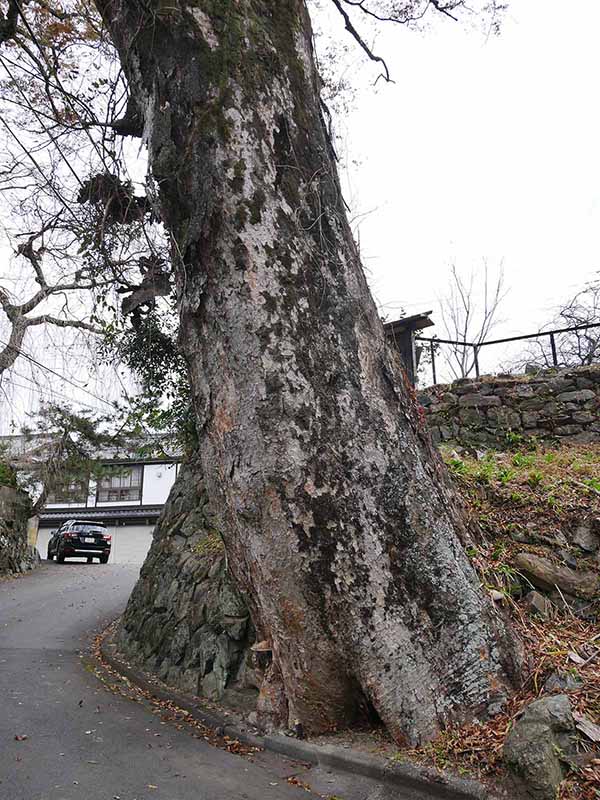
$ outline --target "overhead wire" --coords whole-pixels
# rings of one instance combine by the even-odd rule
[[[27,360],[49,373],[54,375],[64,382],[92,397],[96,400],[108,406],[114,410],[114,404],[95,394],[81,385],[76,383],[50,367],[40,362],[22,349],[18,347],[17,352]],[[8,343],[0,340],[0,346],[9,347]]]
[[[54,396],[55,396],[67,401],[73,401],[73,397],[68,396],[51,388],[50,390],[40,387],[39,384],[34,380],[27,376],[17,372],[13,369],[11,369],[11,373],[23,380],[27,381],[30,385],[28,386],[24,386],[13,380],[11,374],[7,375],[7,380],[10,387],[14,386],[27,391],[32,391],[42,396],[46,391]],[[80,401],[78,401],[78,404],[95,411],[96,406]]]

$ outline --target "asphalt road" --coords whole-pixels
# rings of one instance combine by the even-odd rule
[[[266,753],[253,762],[213,746],[170,723],[163,722],[145,706],[110,692],[82,662],[81,654],[88,646],[93,632],[101,630],[122,611],[138,573],[139,565],[66,564],[47,563],[22,578],[0,581],[0,800],[242,800],[306,800],[310,795],[304,789],[288,784],[286,777],[300,770],[293,762]],[[383,800],[407,796],[350,776],[342,776],[310,770],[311,783],[323,797],[347,800]]]

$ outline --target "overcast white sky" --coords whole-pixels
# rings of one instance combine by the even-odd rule
[[[348,198],[356,211],[369,212],[360,225],[361,252],[377,302],[389,319],[399,315],[402,306],[408,314],[432,309],[438,320],[437,297],[445,291],[451,262],[466,272],[481,266],[484,257],[492,267],[503,262],[509,290],[497,336],[532,332],[552,318],[554,307],[581,287],[600,267],[600,105],[598,101],[600,6],[599,0],[581,0],[573,7],[557,0],[513,0],[500,37],[490,38],[441,18],[422,33],[395,26],[380,26],[375,49],[387,59],[396,84],[371,86],[377,73],[362,65],[349,71],[354,83],[361,87],[353,110],[340,125],[349,165],[344,172]],[[497,366],[504,353],[490,347],[487,368]],[[339,18],[333,15],[331,25],[343,41],[349,41]],[[67,385],[61,390],[70,396],[73,389]]]
[[[395,305],[403,305],[409,313],[436,308],[436,299],[447,283],[448,265],[453,261],[465,271],[480,266],[484,257],[493,266],[503,260],[509,293],[504,309],[505,323],[498,328],[498,336],[532,332],[551,317],[553,308],[600,270],[600,106],[598,102],[600,5],[597,0],[581,0],[572,7],[556,0],[512,0],[501,36],[488,39],[451,22],[436,24],[423,34],[392,26],[382,29],[375,47],[387,59],[396,85],[378,85],[378,92],[363,90],[347,123],[348,148],[362,163],[358,169],[349,171],[354,204],[363,211],[373,210],[360,227],[361,248],[376,299],[392,319]]]

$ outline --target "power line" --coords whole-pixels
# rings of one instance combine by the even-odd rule
[[[18,383],[12,379],[12,375],[7,376],[10,387],[16,387],[31,392],[33,392],[43,396],[44,391],[34,380],[13,370],[10,371],[23,380],[27,381],[31,385],[27,386]],[[71,402],[74,399],[51,388],[49,392],[51,395]],[[78,401],[79,405],[83,406],[91,410],[95,410],[96,407],[84,402]]]
[[[46,365],[43,364],[27,353],[23,350],[10,345],[0,339],[0,344],[11,349],[16,350],[18,354],[23,356],[27,360],[49,373],[54,375],[64,382],[85,393],[114,410],[114,405],[90,391],[82,386],[77,384]]]

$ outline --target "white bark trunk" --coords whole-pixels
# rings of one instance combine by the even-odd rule
[[[349,723],[369,702],[396,738],[414,743],[435,735],[444,725],[480,712],[492,696],[508,687],[518,671],[513,639],[482,590],[460,543],[462,525],[455,495],[446,484],[442,464],[431,446],[418,406],[395,357],[386,349],[383,331],[348,227],[331,149],[321,115],[308,16],[302,0],[218,0],[164,5],[123,0],[97,0],[117,44],[139,105],[144,109],[153,175],[159,185],[164,218],[172,236],[179,291],[183,345],[189,361],[205,473],[216,527],[222,532],[236,579],[247,595],[259,634],[273,642],[274,666],[261,700],[262,708],[300,721],[311,732]]]

